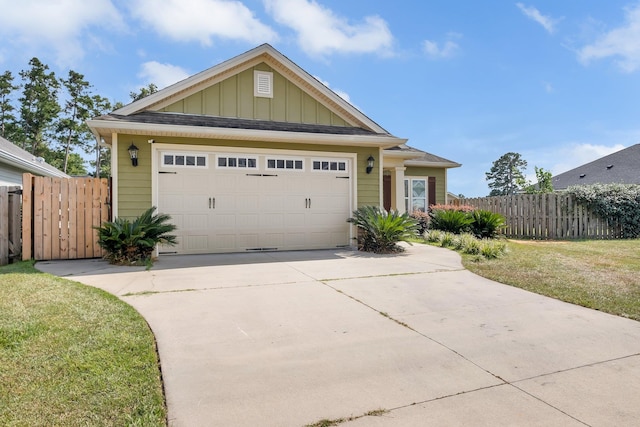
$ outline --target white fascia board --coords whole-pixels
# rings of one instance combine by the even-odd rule
[[[125,106],[113,112],[113,114],[128,115],[145,110],[150,106],[160,102],[165,99],[199,84],[223,72],[238,66],[254,57],[260,56],[267,51],[267,45],[260,46],[198,73],[165,88],[157,92]]]
[[[67,178],[70,176],[63,172],[56,169],[52,167],[53,170],[42,167],[39,165],[8,153],[0,150],[0,159],[6,160],[6,163],[26,170],[32,173],[45,176],[52,177],[58,177]]]
[[[388,134],[387,131],[333,91],[267,43],[185,79],[146,97],[114,111],[113,114],[128,115],[145,110],[152,106],[163,107],[174,100],[170,98],[179,93],[183,92],[184,97],[201,90],[200,84],[214,78],[215,76],[238,67],[242,66],[241,71],[260,62],[262,55],[268,55],[283,66],[293,71],[296,76],[310,86],[314,88],[375,132]],[[217,83],[212,80],[212,84]]]
[[[451,162],[431,162],[425,161],[407,160],[405,163],[406,166],[430,167],[447,168],[455,168],[463,166],[459,163]]]
[[[407,140],[386,135],[353,135],[312,133],[229,128],[204,127],[198,128],[192,126],[170,125],[126,122],[110,122],[90,120],[86,123],[93,129],[103,129],[107,132],[127,133],[138,135],[187,137],[274,142],[292,142],[306,144],[346,145],[350,143],[354,145],[388,148],[407,142]]]

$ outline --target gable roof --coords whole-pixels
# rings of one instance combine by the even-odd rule
[[[640,143],[629,147],[591,162],[557,175],[552,178],[553,186],[555,190],[564,189],[573,185],[584,185],[618,183],[627,184],[640,184]]]
[[[87,121],[97,138],[103,138],[108,145],[113,132],[166,136],[182,136],[208,138],[243,139],[268,141],[277,140],[281,141],[318,142],[330,144],[339,143],[338,139],[330,136],[348,135],[352,142],[387,147],[407,141],[394,136],[271,46],[264,44],[251,50],[183,80],[106,115]],[[338,130],[336,126],[313,125],[290,123],[285,124],[271,121],[194,115],[163,112],[159,110],[243,71],[264,62],[355,128]]]
[[[405,159],[404,166],[436,167],[443,168],[454,168],[461,167],[461,164],[410,146],[405,143],[385,150],[385,156],[401,158]]]
[[[0,137],[0,163],[6,164],[30,173],[41,176],[56,177],[68,177],[68,175],[48,164],[42,158],[37,157],[26,151],[4,138]]]

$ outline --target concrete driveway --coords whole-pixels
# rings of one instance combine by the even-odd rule
[[[322,251],[162,257],[151,270],[110,266],[100,260],[41,262],[35,265],[41,270],[104,289],[135,307],[148,321],[157,338],[171,426],[303,426],[323,420],[345,419],[344,426],[640,426],[640,323],[561,302],[480,278],[462,268],[458,255],[445,249],[416,245],[399,255],[379,256],[349,251]]]

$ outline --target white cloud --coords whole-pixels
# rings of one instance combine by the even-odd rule
[[[348,102],[351,103],[350,97],[348,93],[343,91],[339,89],[331,89],[331,88],[330,84],[326,81],[317,76],[312,76],[317,80],[321,82],[323,84],[328,88],[329,88],[335,93],[343,99]]]
[[[390,55],[393,42],[393,37],[386,22],[378,16],[366,16],[361,23],[354,24],[313,0],[264,0],[265,7],[277,22],[291,28],[297,33],[298,43],[304,51],[313,56],[321,56],[336,53],[380,53],[384,55]]]
[[[191,41],[195,40],[206,46],[211,45],[214,37],[258,43],[271,42],[277,40],[277,34],[268,26],[259,21],[250,10],[241,1],[219,0],[135,0],[129,6],[133,15],[160,34],[179,41]]]
[[[181,67],[169,64],[164,64],[154,61],[150,61],[142,64],[141,69],[137,76],[144,81],[145,85],[151,83],[155,84],[160,89],[168,86],[189,77],[189,73]]]
[[[584,47],[578,52],[578,56],[581,62],[588,64],[590,61],[610,57],[615,57],[619,58],[616,62],[623,71],[631,73],[640,68],[640,3],[634,8],[626,8],[626,20],[625,24],[604,34],[592,44]]]
[[[0,34],[3,40],[3,44],[11,44],[26,51],[49,49],[55,54],[55,62],[62,66],[71,66],[84,56],[88,41],[93,46],[100,45],[92,33],[92,28],[99,27],[118,30],[124,28],[123,19],[110,0],[62,0],[56,1],[24,0],[10,2],[3,0],[0,15]]]
[[[555,159],[562,159],[562,161],[553,165],[550,171],[555,175],[562,173],[605,156],[621,150],[626,147],[621,144],[616,144],[611,146],[586,143],[575,143],[568,146],[560,148],[555,154]]]
[[[555,27],[559,20],[553,19],[549,16],[542,15],[539,10],[534,7],[528,7],[521,3],[516,3],[516,5],[522,12],[526,16],[541,25],[548,33],[553,34],[555,31]]]
[[[445,58],[449,58],[455,55],[459,49],[459,45],[455,42],[450,40],[445,41],[441,47],[437,42],[429,40],[425,40],[423,43],[423,47],[426,54],[430,57],[434,59]]]

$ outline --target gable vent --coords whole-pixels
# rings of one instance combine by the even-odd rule
[[[264,97],[273,98],[273,72],[254,71],[254,96],[259,97]]]

